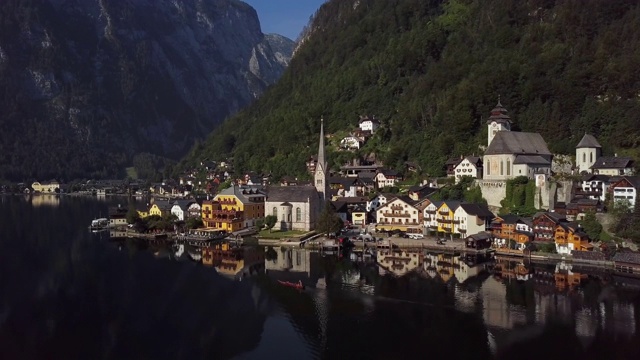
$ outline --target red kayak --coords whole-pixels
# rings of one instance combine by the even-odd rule
[[[295,283],[286,281],[282,281],[278,280],[278,284],[279,283],[284,286],[290,287],[298,289],[304,289],[304,284],[303,286],[300,280],[298,283]]]

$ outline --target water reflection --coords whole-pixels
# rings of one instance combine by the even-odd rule
[[[0,274],[13,274],[0,277],[0,358],[202,358],[394,358],[539,358],[636,358],[638,354],[640,314],[640,280],[613,275],[604,270],[585,268],[568,263],[538,264],[510,259],[440,252],[381,252],[376,263],[362,254],[328,256],[298,248],[276,247],[235,247],[229,244],[209,244],[198,246],[186,243],[129,239],[110,240],[107,233],[91,234],[85,226],[99,212],[105,213],[109,202],[62,198],[59,207],[35,207],[18,196],[1,204],[2,232],[8,236],[0,238]],[[299,290],[279,284],[277,280],[303,283],[307,289]]]

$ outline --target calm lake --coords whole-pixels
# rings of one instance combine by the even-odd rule
[[[240,251],[208,254],[197,246],[111,239],[108,232],[92,233],[87,228],[93,218],[106,216],[108,207],[127,200],[45,196],[0,196],[0,359],[418,359],[640,359],[640,280],[564,264],[534,264],[445,253],[401,254],[379,260],[382,265],[347,254],[341,256],[297,249],[246,247]],[[280,285],[277,280],[304,283],[303,291]]]

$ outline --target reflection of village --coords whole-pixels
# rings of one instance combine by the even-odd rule
[[[576,333],[583,341],[593,338],[599,330],[621,335],[635,335],[639,310],[632,301],[625,302],[615,296],[617,290],[632,289],[636,295],[640,287],[640,280],[609,274],[563,262],[555,264],[533,264],[489,254],[469,254],[452,252],[413,252],[395,249],[379,251],[375,263],[359,255],[348,256],[339,261],[377,267],[377,276],[392,279],[409,275],[428,281],[436,281],[453,295],[455,310],[482,315],[488,332],[489,341],[502,346],[521,336],[534,336],[546,323],[558,321],[575,326]],[[240,281],[248,277],[265,274],[274,281],[302,282],[306,287],[315,289],[314,301],[321,302],[328,284],[346,286],[373,296],[366,305],[373,308],[376,291],[375,281],[364,280],[363,266],[350,267],[338,274],[328,275],[323,267],[324,255],[319,252],[287,247],[235,247],[227,243],[201,247],[175,243],[170,246],[171,251],[152,250],[157,257],[171,257],[178,260],[187,258],[213,268],[223,276]],[[597,284],[595,292],[588,289],[591,284]]]

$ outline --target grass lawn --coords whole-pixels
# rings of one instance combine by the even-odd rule
[[[306,233],[307,232],[294,230],[289,231],[285,231],[273,230],[271,232],[268,230],[263,230],[259,232],[258,237],[261,238],[266,238],[277,239],[294,237],[298,237]]]
[[[136,179],[138,178],[137,173],[134,167],[127,167],[126,169],[126,173],[128,177],[132,179]]]

